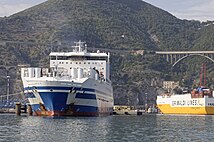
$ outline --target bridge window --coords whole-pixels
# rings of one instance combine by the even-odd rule
[[[56,56],[50,56],[50,60],[56,60]]]
[[[103,60],[107,61],[108,58],[106,57],[98,57],[84,56],[70,56],[66,58],[69,60],[75,60],[73,61],[82,60]]]
[[[67,60],[67,57],[65,56],[57,56],[57,60]]]
[[[90,60],[100,60],[107,61],[108,59],[108,57],[99,57],[85,56],[87,57],[83,56],[50,56],[50,60],[70,60],[75,61]]]
[[[87,60],[103,60],[107,61],[107,57],[93,57],[89,56],[84,58]]]
[[[74,61],[89,60],[102,60],[107,61],[108,59],[108,57],[101,57],[97,56],[99,57],[85,56],[50,56],[50,60],[70,60]]]
[[[77,61],[82,60],[84,60],[84,56],[69,56],[68,55],[67,60]]]

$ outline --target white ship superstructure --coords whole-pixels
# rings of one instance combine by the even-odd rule
[[[83,42],[76,42],[73,52],[51,52],[49,56],[50,56],[50,69],[44,68],[22,68],[22,77],[25,93],[31,94],[29,98],[29,101],[32,106],[35,115],[47,115],[51,116],[56,115],[73,115],[96,116],[102,114],[109,115],[113,110],[113,90],[111,85],[110,76],[110,53],[101,53],[99,50],[95,53],[87,53],[87,46],[85,46]]]

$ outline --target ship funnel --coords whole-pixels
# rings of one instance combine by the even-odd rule
[[[79,80],[81,78],[83,78],[83,68],[79,68],[78,71],[78,76]]]
[[[76,68],[72,68],[71,70],[71,74],[72,78],[73,79],[77,78],[77,69]]]
[[[21,75],[22,79],[24,77],[29,77],[28,73],[28,69],[26,68],[21,68]]]
[[[41,77],[41,68],[34,68],[35,72],[35,78],[37,78]]]
[[[28,73],[30,78],[36,77],[35,76],[34,68],[28,68]]]

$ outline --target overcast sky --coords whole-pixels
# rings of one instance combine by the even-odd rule
[[[13,14],[23,10],[27,8],[29,8],[33,6],[43,2],[47,0],[0,0],[0,17],[12,15]]]
[[[143,0],[149,3],[167,11],[179,18],[181,19],[196,20],[205,21],[210,20],[214,21],[214,0]]]
[[[167,11],[179,18],[182,19],[206,21],[209,20],[214,20],[214,0],[143,0],[149,3]],[[0,0],[0,17],[7,16],[18,12],[35,5],[43,2],[47,0]]]

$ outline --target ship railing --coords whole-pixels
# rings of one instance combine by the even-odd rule
[[[162,96],[162,98],[169,98],[173,95],[169,93],[163,93],[158,96]]]
[[[194,90],[191,92],[191,97],[194,98],[205,98],[203,97],[213,98],[213,94],[214,95],[211,90],[207,89],[205,89],[200,91]]]
[[[42,78],[40,77],[45,78],[43,77],[48,78],[52,78],[58,76],[65,76],[61,73],[63,72],[57,72],[54,70],[50,68],[36,68],[31,67],[27,68],[21,68],[21,77],[24,78]]]
[[[171,94],[169,93],[165,93],[161,94],[161,96],[171,96]]]
[[[27,68],[21,68],[21,77],[24,78],[49,78],[49,79],[51,78],[59,80],[70,80],[74,79],[89,78],[93,78],[98,81],[103,82],[109,82],[110,84],[110,80],[109,80],[105,78],[104,79],[104,75],[99,75],[98,73],[82,72],[77,73],[73,74],[72,74],[69,72],[64,68],[35,68],[31,67]]]

